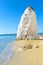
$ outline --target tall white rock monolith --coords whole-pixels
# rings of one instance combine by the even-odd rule
[[[32,7],[27,7],[23,14],[22,14],[19,25],[18,25],[17,38],[18,39],[38,39],[38,34],[37,36],[38,29],[36,17],[36,14]]]

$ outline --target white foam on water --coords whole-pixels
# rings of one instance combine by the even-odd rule
[[[12,47],[14,45],[11,43],[9,43],[3,51],[0,56],[0,65],[8,65],[9,61],[11,60],[14,54]]]

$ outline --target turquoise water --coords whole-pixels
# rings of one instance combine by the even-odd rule
[[[9,43],[12,44],[12,42],[16,39],[16,35],[7,35],[9,36],[6,35],[2,36],[4,35],[0,35],[0,55],[1,53]]]

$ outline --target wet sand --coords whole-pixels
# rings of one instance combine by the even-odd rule
[[[43,65],[43,40],[20,40],[13,42],[13,49],[15,53],[15,54],[11,60],[9,64],[10,65]],[[30,48],[27,48],[24,50],[25,47],[24,46],[28,45],[31,44],[32,46],[32,48],[28,49]],[[35,45],[37,46],[39,47],[35,47]],[[23,47],[24,47],[24,48],[23,49]]]

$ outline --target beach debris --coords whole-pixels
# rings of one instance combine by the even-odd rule
[[[35,44],[34,43],[33,48],[39,48],[39,46]]]
[[[28,39],[38,39],[38,34],[37,33],[38,29],[36,17],[36,14],[32,7],[27,7],[23,14],[22,14],[19,25],[18,26],[17,35],[17,39],[23,39],[21,40]]]
[[[32,44],[28,44],[24,46],[23,47],[24,50],[32,49],[33,45]]]
[[[18,48],[18,51],[22,51],[23,49],[22,48]]]
[[[29,44],[25,44],[22,48],[21,50],[26,50],[35,48],[39,48],[39,45],[35,44],[32,45],[31,43]]]

